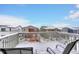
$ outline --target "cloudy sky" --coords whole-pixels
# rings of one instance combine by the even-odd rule
[[[11,25],[15,26],[20,25],[25,26],[29,25],[42,26],[46,25],[51,26],[49,25],[59,27],[69,26],[73,26],[71,27],[75,26],[79,26],[79,5],[71,4],[48,4],[50,5],[42,4],[16,4],[18,5],[14,4],[16,5],[10,5],[12,4],[6,5],[7,4],[3,5],[5,4],[1,5],[0,3],[0,25]]]

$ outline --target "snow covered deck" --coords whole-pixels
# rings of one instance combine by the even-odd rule
[[[0,37],[0,48],[21,48],[19,47],[24,48],[29,47],[33,47],[33,53],[36,54],[44,54],[42,53],[47,54],[48,54],[47,49],[49,47],[53,50],[54,50],[58,53],[56,54],[61,53],[62,53],[64,49],[60,47],[57,49],[56,50],[56,45],[60,45],[65,48],[68,43],[69,43],[75,40],[79,39],[79,34],[66,33],[62,32],[61,33],[59,32],[34,32],[31,34],[38,34],[39,41],[37,42],[29,42],[27,38],[24,36],[28,34],[28,33],[23,32],[25,33],[14,33],[6,36]],[[77,47],[77,53],[79,50],[79,44],[77,44],[76,49]],[[63,44],[66,43],[67,43],[67,44]]]
[[[58,42],[58,41],[48,41],[48,42],[28,42],[28,41],[26,41],[18,44],[15,48],[27,48],[27,47],[33,47],[33,54],[50,54],[49,52],[51,52],[51,54],[57,53],[56,54],[62,54],[67,45],[63,44],[64,43]],[[70,54],[79,54],[79,51],[77,51],[77,49],[75,49],[75,47],[71,50]],[[49,52],[47,50],[48,48],[51,48],[49,49]],[[76,45],[75,45],[76,46]],[[78,47],[79,47],[79,46]],[[51,50],[50,49],[51,49]],[[52,51],[51,50],[52,50]]]
[[[47,51],[48,46],[49,47],[53,49],[54,51],[56,49],[57,51],[56,46],[56,45],[60,45],[64,47],[67,45],[63,45],[63,44],[56,41],[43,42],[30,42],[24,41],[26,42],[23,42],[17,45],[16,48],[20,48],[33,47],[33,53],[36,54],[49,54]],[[59,50],[63,52],[59,52],[60,53],[64,52],[63,51],[65,49],[61,48]]]

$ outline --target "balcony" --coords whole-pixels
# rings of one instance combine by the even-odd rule
[[[14,33],[0,37],[0,48],[23,48],[32,47],[33,49],[33,54],[47,54],[49,53],[45,50],[49,47],[55,50],[56,46],[59,45],[60,47],[60,45],[64,47],[66,47],[67,44],[76,40],[79,39],[79,34],[76,34],[72,33],[74,34],[70,33],[58,32],[29,32],[31,33],[27,32],[21,32],[17,33]],[[77,43],[74,48],[75,51],[78,52],[79,52],[79,43]],[[61,52],[59,52],[60,54],[63,50],[63,48],[62,47],[58,48],[62,50],[58,50]],[[29,37],[29,34],[31,36],[32,34],[32,37]]]

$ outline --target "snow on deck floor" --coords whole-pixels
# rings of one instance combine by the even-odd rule
[[[33,47],[33,53],[37,54],[35,53],[40,54],[48,54],[47,50],[46,52],[47,47],[50,47],[55,50],[57,44],[59,44],[63,46],[63,44],[56,41],[43,42],[30,42],[24,41],[26,42],[23,42],[17,45],[16,48],[18,47],[19,48],[32,47]]]

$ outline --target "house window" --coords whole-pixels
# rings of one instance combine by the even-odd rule
[[[11,27],[10,30],[11,32]]]
[[[29,29],[29,32],[34,32],[36,30],[32,29]]]
[[[5,28],[1,28],[1,31],[6,31],[6,29]]]

